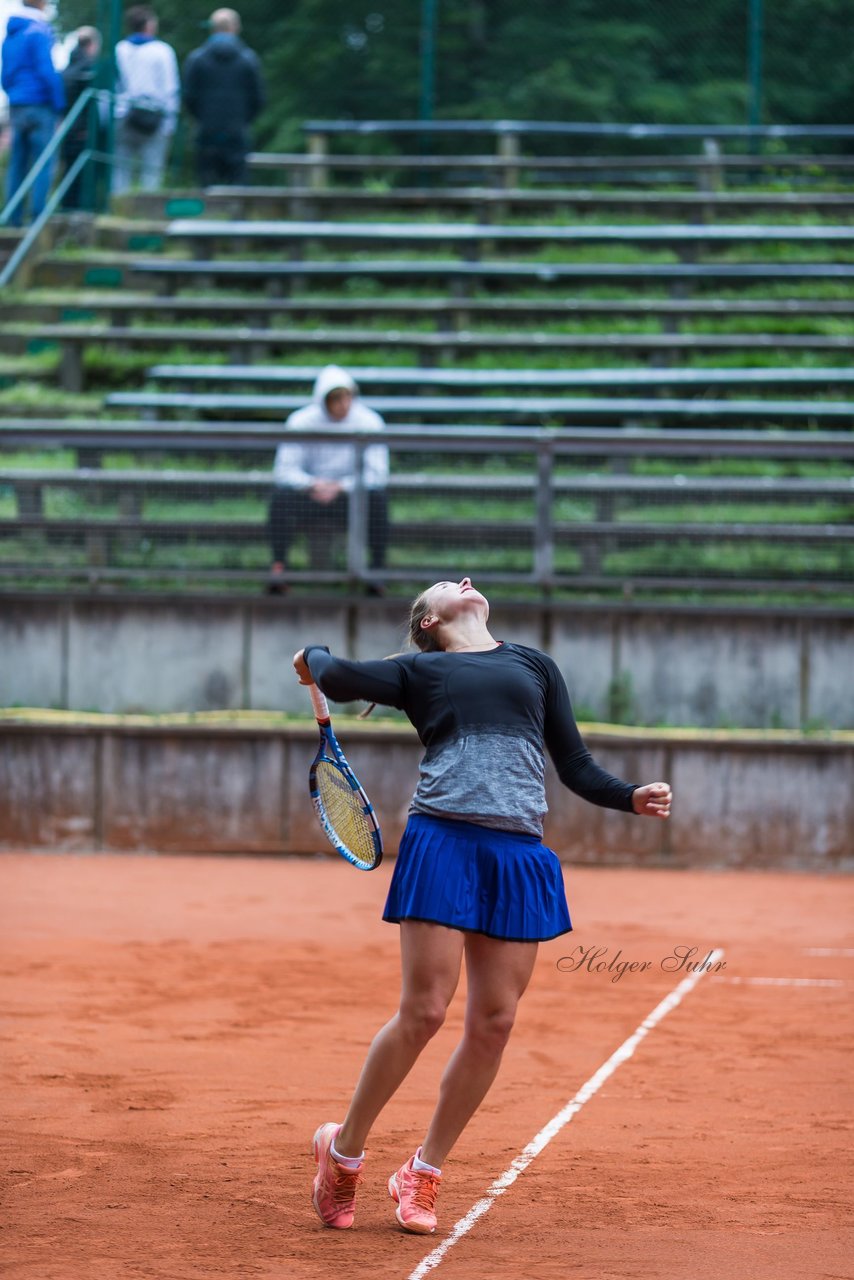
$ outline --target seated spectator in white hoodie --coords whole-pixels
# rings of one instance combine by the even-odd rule
[[[348,498],[355,484],[355,445],[344,442],[313,443],[296,441],[279,444],[274,465],[274,486],[269,515],[273,562],[269,591],[277,595],[287,590],[281,579],[295,535],[320,529],[331,535],[347,528]],[[356,381],[342,368],[330,364],[321,371],[315,383],[312,402],[289,416],[284,429],[383,430],[383,418],[360,401]],[[367,529],[370,569],[377,570],[384,566],[388,534],[387,483],[389,471],[388,448],[378,444],[365,448],[363,478],[367,502]],[[382,594],[382,587],[375,583],[369,590],[374,594]]]

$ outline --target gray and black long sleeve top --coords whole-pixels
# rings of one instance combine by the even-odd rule
[[[585,800],[604,807],[631,812],[634,786],[609,774],[591,758],[576,725],[566,684],[555,662],[546,654],[522,645],[506,643],[486,652],[416,652],[387,659],[358,662],[333,657],[325,647],[307,646],[304,657],[318,687],[333,701],[367,700],[402,710],[409,718],[425,748],[411,812],[541,837],[547,806],[545,796],[545,752],[547,748],[562,783]]]

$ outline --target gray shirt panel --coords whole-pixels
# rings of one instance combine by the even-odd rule
[[[518,730],[504,730],[494,725],[467,725],[426,752],[421,764],[419,780],[409,812],[440,818],[461,820],[488,827],[542,837],[543,821],[547,808],[545,793],[545,759],[541,745],[519,734]]]

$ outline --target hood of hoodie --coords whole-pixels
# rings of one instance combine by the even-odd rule
[[[61,78],[53,66],[50,51],[54,42],[53,31],[39,10],[34,9],[24,13],[18,13],[10,17],[2,50],[2,68],[0,79],[11,106],[49,106],[56,114],[65,108],[65,94]]]
[[[241,55],[243,48],[243,44],[239,37],[231,33],[225,32],[217,32],[210,36],[207,42],[206,52],[219,61],[227,62],[233,61]]]
[[[351,392],[355,399],[358,395],[358,387],[352,376],[340,366],[331,364],[324,367],[320,372],[314,384],[313,397],[313,403],[326,414],[326,397],[334,390],[345,389]]]
[[[33,27],[37,27],[41,30],[45,29],[47,21],[39,10],[33,10],[23,14],[16,14],[9,18],[6,30],[6,38],[11,39],[27,33]]]

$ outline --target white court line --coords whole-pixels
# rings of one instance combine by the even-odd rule
[[[495,1180],[484,1195],[463,1218],[457,1222],[449,1235],[410,1273],[408,1280],[420,1280],[439,1265],[449,1250],[491,1209],[497,1198],[505,1192],[580,1109],[593,1097],[619,1066],[631,1057],[640,1043],[668,1013],[675,1009],[703,976],[705,969],[683,979],[665,999],[661,1001],[628,1038],[579,1090],[573,1099],[547,1124],[512,1162],[508,1169]],[[708,962],[710,966],[723,959],[724,951],[716,950],[710,954]]]
[[[839,987],[847,985],[843,980],[781,977],[734,977],[716,975],[711,979],[714,981],[745,985],[769,985],[803,987]]]
[[[818,956],[833,957],[837,956],[846,957],[854,957],[854,948],[804,948],[804,954],[811,956]]]

